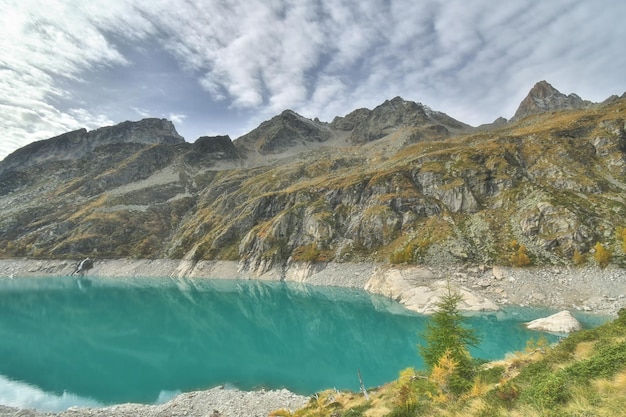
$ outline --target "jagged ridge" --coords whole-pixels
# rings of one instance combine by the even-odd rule
[[[292,261],[365,260],[430,263],[509,263],[513,239],[527,246],[534,264],[569,263],[574,250],[585,253],[599,240],[614,252],[614,262],[624,262],[616,230],[626,216],[626,157],[626,100],[617,98],[595,108],[537,114],[532,121],[504,123],[477,131],[423,105],[395,98],[372,110],[361,109],[325,124],[287,111],[233,142],[229,137],[202,138],[191,145],[158,123],[155,131],[144,129],[145,140],[139,135],[130,137],[112,133],[132,125],[103,128],[93,149],[76,152],[70,160],[61,150],[70,143],[86,143],[92,132],[78,131],[21,149],[0,164],[0,252],[3,256],[68,257],[163,257],[199,259],[239,259],[243,267],[261,272]]]

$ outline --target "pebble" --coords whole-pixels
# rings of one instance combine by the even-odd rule
[[[308,403],[309,397],[298,395],[284,389],[277,390],[242,391],[235,389],[226,389],[222,387],[217,387],[209,390],[181,394],[164,404],[156,405],[124,404],[101,408],[85,408],[71,407],[61,413],[47,413],[30,410],[20,410],[15,408],[0,406],[0,417],[26,416],[31,417],[129,417],[141,416],[154,417],[160,416],[215,417],[240,417],[267,416],[270,412],[283,408],[292,411],[301,408]]]

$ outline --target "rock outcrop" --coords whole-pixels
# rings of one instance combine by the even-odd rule
[[[179,144],[184,143],[184,138],[178,134],[172,122],[165,119],[148,118],[135,122],[127,121],[114,126],[100,128],[89,132],[85,128],[63,134],[50,139],[34,142],[19,149],[6,157],[0,165],[0,173],[19,168],[21,170],[30,166],[39,165],[47,162],[79,159],[98,148],[109,145],[134,143],[146,145],[169,144]]]
[[[404,100],[400,96],[385,102],[366,114],[362,112],[349,114],[342,122],[344,126],[347,119],[354,122],[347,125],[353,126],[350,141],[354,143],[366,143],[379,139],[395,132],[400,128],[420,128],[418,132],[413,132],[415,137],[425,137],[429,139],[441,139],[449,136],[452,131],[467,130],[468,126],[440,112],[436,112],[420,103]],[[335,119],[334,124],[338,125],[339,121]]]
[[[548,317],[533,320],[525,325],[528,329],[552,333],[565,334],[581,330],[583,325],[567,310],[564,310]]]
[[[235,161],[241,159],[242,156],[234,144],[230,137],[226,136],[212,136],[214,137],[203,136],[197,139],[191,146],[185,157],[186,162],[192,164],[204,164],[210,166],[212,161]]]
[[[560,92],[546,81],[540,81],[532,88],[527,96],[523,100],[511,120],[516,121],[531,115],[536,114],[553,111],[580,109],[589,107],[592,103],[584,100],[575,94],[566,95]]]
[[[382,295],[395,300],[404,305],[408,309],[423,314],[431,314],[435,312],[442,296],[446,295],[450,291],[458,293],[462,298],[457,308],[462,311],[495,311],[500,308],[491,300],[462,286],[454,285],[442,280],[434,280],[434,274],[429,270],[422,267],[412,267],[410,268],[380,268],[374,272],[364,287],[369,292]]]
[[[342,131],[350,132],[354,130],[356,127],[364,122],[372,112],[371,110],[365,108],[361,108],[353,111],[347,115],[343,117],[338,116],[334,118],[330,126],[335,129]]]
[[[308,119],[290,110],[286,110],[268,121],[262,123],[257,128],[246,134],[236,139],[235,144],[243,153],[252,151],[257,152],[263,155],[280,153],[290,148],[300,145],[306,145],[312,142],[318,144],[327,140],[331,137],[331,130],[326,124]]]

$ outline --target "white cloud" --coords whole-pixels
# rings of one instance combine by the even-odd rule
[[[174,8],[168,0],[110,0],[104,5],[96,2],[63,0],[31,1],[0,0],[3,12],[0,16],[0,135],[0,158],[21,145],[75,128],[110,121],[110,116],[81,102],[71,89],[72,83],[90,83],[94,75],[116,69],[134,72],[134,62],[124,51],[146,43],[166,51],[176,59],[180,68],[198,79],[198,96],[203,94],[235,112],[246,111],[255,123],[289,108],[326,121],[362,106],[371,107],[397,95],[422,102],[472,124],[490,121],[501,115],[509,118],[531,85],[544,78],[566,93],[573,92],[596,101],[626,89],[623,71],[626,61],[622,43],[626,33],[621,17],[626,15],[626,3],[611,1],[557,0],[546,2],[523,0],[496,4],[487,0],[445,0],[381,2],[377,0],[281,1],[249,0],[177,2]],[[125,111],[143,116],[150,103],[133,103]],[[172,109],[170,117],[192,122]],[[76,103],[68,108],[57,104],[62,101]],[[129,101],[120,95],[120,106]]]
[[[131,109],[140,116],[140,117],[145,118],[153,117],[152,113],[148,110],[144,108],[140,108],[132,106]]]
[[[184,114],[178,114],[170,113],[168,118],[175,124],[179,124],[177,125],[183,124],[184,121],[188,116]]]

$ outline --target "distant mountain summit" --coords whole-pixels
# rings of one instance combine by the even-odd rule
[[[261,123],[257,128],[235,140],[235,146],[244,153],[252,151],[257,152],[263,155],[280,153],[286,149],[299,145],[305,145],[312,142],[317,143],[326,142],[331,136],[331,132],[327,124],[315,120],[311,120],[304,117],[291,110],[285,110],[279,115],[272,118],[271,120]]]
[[[279,154],[299,146],[304,147],[318,146],[334,138],[342,137],[349,143],[359,145],[375,141],[401,131],[404,145],[422,140],[432,140],[443,139],[454,133],[468,129],[471,127],[443,113],[433,110],[423,104],[405,100],[399,96],[383,103],[372,110],[365,108],[357,109],[343,117],[335,117],[331,123],[322,122],[317,119],[311,120],[291,110],[286,110],[271,119],[260,124],[257,128],[235,140],[235,145],[243,155],[255,152],[262,155]]]
[[[516,121],[528,116],[545,112],[564,110],[583,109],[588,107],[594,103],[584,100],[575,94],[566,95],[560,92],[546,81],[540,81],[534,85],[525,98],[523,99],[511,121]]]
[[[148,118],[136,122],[126,121],[113,126],[103,127],[89,132],[85,128],[70,132],[45,140],[34,142],[19,149],[6,157],[0,166],[0,172],[19,167],[23,168],[49,161],[78,159],[97,148],[107,145],[132,143],[148,145],[159,144],[177,144],[185,142],[184,138],[177,132],[172,122],[166,119]]]
[[[450,132],[469,128],[469,126],[450,117],[444,113],[435,111],[420,103],[405,100],[399,96],[386,101],[372,110],[361,109],[351,113],[344,118],[336,118],[331,125],[343,127],[351,127],[352,132],[350,138],[351,143],[365,143],[379,139],[392,133],[401,128],[422,128],[427,130],[429,134],[441,138],[448,136]]]

